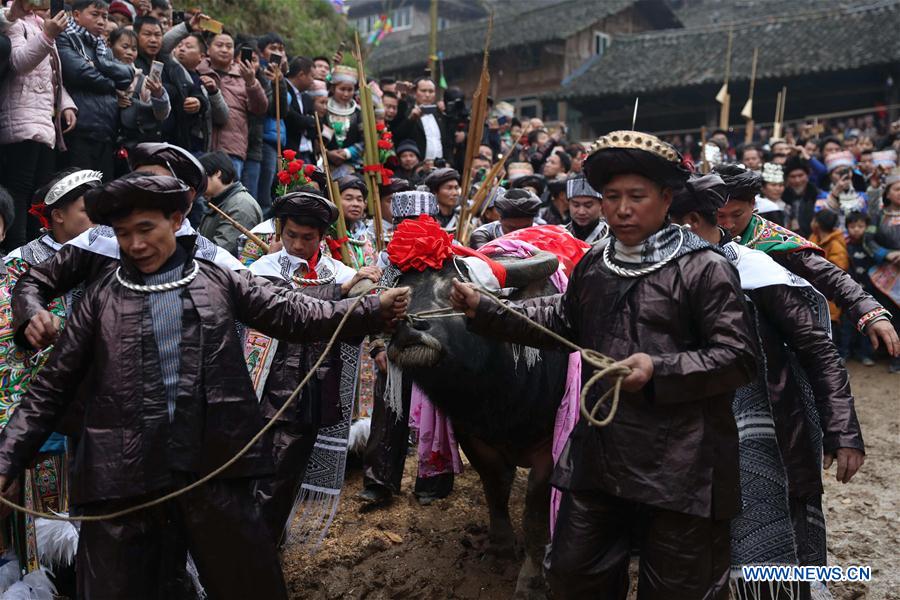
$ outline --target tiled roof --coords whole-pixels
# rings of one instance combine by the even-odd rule
[[[553,97],[568,99],[635,94],[723,82],[729,27],[734,27],[731,81],[746,81],[750,79],[753,47],[759,47],[757,79],[777,78],[865,67],[900,62],[900,45],[894,41],[895,32],[900,30],[900,1],[892,0],[853,6],[834,6],[835,2],[825,0],[826,10],[780,15],[728,25],[702,26],[686,29],[618,36],[614,36],[608,50],[575,76],[570,78]]]
[[[636,4],[651,6],[660,20],[671,25],[679,23],[663,3],[650,0],[545,0],[532,10],[495,16],[491,50],[497,50],[524,45],[536,44],[565,39],[593,23]],[[367,59],[367,64],[372,71],[384,74],[421,65],[427,62],[429,46],[429,35],[413,36],[402,43],[392,43],[389,36]],[[482,53],[487,26],[486,20],[450,27],[438,33],[438,46],[445,60]]]

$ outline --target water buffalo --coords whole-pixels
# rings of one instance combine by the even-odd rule
[[[517,596],[542,595],[544,587],[540,565],[549,535],[549,479],[552,469],[551,448],[555,417],[565,388],[568,356],[562,351],[539,351],[479,336],[468,331],[464,317],[415,320],[399,325],[388,348],[388,358],[402,368],[404,377],[410,377],[451,420],[458,442],[481,478],[490,517],[489,538],[493,550],[508,551],[514,546],[515,538],[509,515],[508,502],[516,467],[530,467],[523,522],[526,558],[517,582]],[[464,261],[451,258],[438,270],[412,271],[402,275],[397,285],[411,286],[412,294],[409,310],[411,314],[447,307],[453,279],[469,275]],[[532,258],[503,262],[507,269],[507,286],[516,288],[510,299],[518,300],[557,293],[547,278],[557,269],[558,259],[548,252]]]

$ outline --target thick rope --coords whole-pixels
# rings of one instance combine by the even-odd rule
[[[495,294],[480,286],[472,284],[479,292],[495,301],[503,311],[511,313],[524,320],[532,327],[560,344],[581,355],[582,360],[597,371],[585,382],[580,395],[580,412],[591,426],[604,427],[611,423],[617,411],[622,379],[631,373],[631,369],[617,361],[594,350],[580,347],[564,337],[541,325],[502,301]],[[407,315],[406,319],[412,326],[416,320],[447,318],[465,316],[465,313],[457,312],[450,306]],[[616,377],[614,385],[599,398],[590,411],[587,407],[588,392],[598,383],[609,376]],[[609,413],[602,419],[596,419],[597,412],[610,396],[612,397]]]
[[[363,295],[356,299],[338,324],[320,356],[281,408],[276,412],[259,432],[233,457],[216,469],[192,483],[158,498],[114,512],[100,515],[68,516],[52,513],[46,513],[27,508],[11,501],[0,495],[0,503],[19,512],[38,518],[70,522],[92,522],[110,520],[162,504],[195,489],[216,477],[232,466],[260,441],[297,398],[305,386],[327,357],[350,316],[367,296]],[[390,288],[376,285],[372,290],[385,290]]]
[[[540,324],[503,302],[488,290],[475,286],[480,292],[495,301],[502,310],[512,314],[527,322],[530,326],[573,352],[578,352],[581,356],[582,360],[597,371],[585,383],[582,388],[580,398],[580,413],[588,422],[591,426],[604,427],[611,423],[616,413],[619,402],[622,379],[631,373],[630,368],[613,359],[594,350],[581,347],[562,336]],[[599,382],[609,376],[616,378],[614,384],[597,401],[590,411],[587,407],[588,392]],[[596,418],[597,413],[604,403],[612,395],[612,401],[609,412],[605,418],[601,419]]]
[[[560,344],[581,355],[582,360],[598,371],[582,387],[580,399],[580,413],[593,426],[604,427],[613,420],[618,406],[622,379],[630,373],[631,369],[596,351],[583,348],[543,326],[503,302],[488,290],[475,286],[480,292],[497,302],[501,309],[512,314],[525,321],[532,327]],[[94,522],[114,519],[162,504],[195,489],[216,477],[232,466],[260,441],[297,398],[329,354],[350,316],[369,294],[358,297],[338,324],[318,359],[281,408],[274,414],[260,431],[234,456],[218,468],[192,483],[155,499],[111,513],[96,515],[71,516],[37,511],[15,503],[0,495],[0,503],[12,509],[36,518],[69,522]],[[617,377],[611,388],[604,393],[591,410],[587,410],[587,398],[589,390],[597,383],[608,376]],[[405,319],[411,323],[418,319],[464,316],[464,313],[454,312],[451,307],[407,314]],[[608,415],[602,420],[595,419],[600,406],[612,394],[612,403]],[[383,286],[374,286],[370,291],[382,291],[390,288]]]

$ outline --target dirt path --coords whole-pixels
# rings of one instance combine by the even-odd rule
[[[360,513],[361,504],[353,497],[362,488],[359,470],[352,472],[345,488],[339,513],[328,537],[316,554],[310,556],[293,547],[286,551],[284,567],[293,598],[316,599],[362,598],[373,600],[392,598],[449,598],[490,600],[511,598],[518,566],[515,561],[500,561],[484,556],[487,516],[479,480],[473,470],[469,469],[457,479],[454,495],[429,507],[419,507],[409,493],[403,495],[388,509],[370,513]],[[900,597],[900,380],[900,376],[888,374],[883,363],[869,369],[853,363],[849,368],[868,453],[862,472],[848,486],[835,483],[832,471],[826,482],[825,510],[828,519],[830,564],[841,565],[867,564],[873,567],[873,581],[868,584],[838,584],[831,586],[836,599],[894,600]],[[525,479],[521,470],[514,487],[511,503],[517,528],[523,503]],[[415,462],[408,459],[403,489],[411,489]]]

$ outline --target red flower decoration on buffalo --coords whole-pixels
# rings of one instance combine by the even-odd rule
[[[420,215],[417,220],[407,219],[398,225],[387,248],[388,255],[391,262],[404,272],[412,269],[423,271],[427,268],[440,269],[446,259],[452,256],[452,237],[443,230],[438,222],[428,215]]]
[[[289,173],[294,174],[300,172],[303,167],[303,162],[299,160],[292,160],[288,165],[288,169]]]
[[[283,151],[282,155],[284,159],[288,161],[292,161],[296,158],[297,154],[297,152],[293,150],[288,149]]]
[[[277,175],[278,180],[281,184],[286,186],[291,183],[292,178],[291,174],[287,171],[279,171]]]

